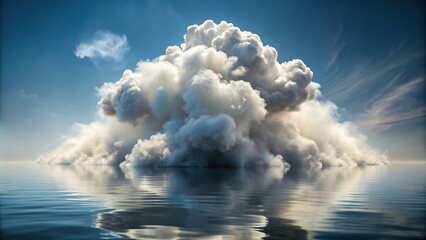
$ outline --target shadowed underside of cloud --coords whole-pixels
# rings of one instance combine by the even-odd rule
[[[332,166],[378,164],[387,164],[386,156],[367,146],[365,138],[352,123],[338,121],[337,107],[332,103],[317,100],[320,85],[312,81],[313,72],[299,59],[281,63],[277,62],[277,52],[273,47],[263,44],[258,35],[240,29],[227,22],[216,24],[209,20],[202,24],[189,26],[182,45],[168,47],[165,54],[151,61],[140,61],[135,70],[125,70],[121,79],[116,82],[103,84],[99,89],[99,119],[88,125],[76,125],[75,134],[68,137],[55,149],[39,157],[38,161],[43,163],[136,166],[282,166]]]

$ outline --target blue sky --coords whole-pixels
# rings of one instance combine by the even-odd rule
[[[426,159],[425,108],[425,3],[421,1],[160,1],[42,1],[2,0],[1,4],[0,79],[0,160],[31,159],[56,145],[62,136],[69,132],[74,122],[88,123],[96,117],[97,107],[96,88],[105,82],[118,80],[125,68],[133,69],[139,60],[152,59],[164,53],[167,46],[181,44],[188,25],[203,23],[207,18],[218,22],[225,20],[245,30],[257,33],[265,44],[277,48],[279,61],[301,58],[314,72],[314,81],[320,83],[324,99],[331,100],[339,106],[342,119],[356,122],[369,139],[370,143],[380,149],[388,151],[393,159]],[[114,55],[104,57],[91,55],[87,51],[77,55],[77,47],[94,42],[102,34],[112,34],[117,37],[114,41],[125,40],[125,45]]]

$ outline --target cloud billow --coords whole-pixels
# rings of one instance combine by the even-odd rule
[[[313,72],[299,59],[281,63],[277,61],[277,52],[273,47],[263,44],[258,35],[240,29],[227,22],[217,24],[207,19],[203,24],[189,26],[182,45],[168,47],[165,54],[151,61],[140,61],[135,70],[126,70],[117,82],[105,83],[98,89],[100,118],[89,125],[77,125],[74,135],[67,137],[61,145],[40,157],[39,162],[48,163],[135,166],[297,166],[338,166],[380,164],[387,163],[386,156],[368,146],[365,138],[352,123],[338,121],[337,107],[332,103],[318,100],[320,85],[312,81]]]

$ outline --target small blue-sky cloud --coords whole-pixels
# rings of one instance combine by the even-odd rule
[[[76,48],[74,53],[76,57],[83,59],[83,58],[87,58],[91,60],[104,59],[111,59],[117,61],[121,61],[126,53],[130,48],[126,35],[118,35],[108,31],[98,31],[90,41],[80,43]]]
[[[22,100],[26,100],[39,101],[39,98],[37,93],[29,93],[23,89],[22,88],[19,92],[20,99]]]

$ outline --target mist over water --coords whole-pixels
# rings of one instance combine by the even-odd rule
[[[395,164],[386,167],[380,166],[361,168],[292,169],[288,171],[280,168],[239,168],[235,169],[181,168],[122,168],[111,166],[84,166],[39,165],[32,163],[0,163],[0,225],[2,237],[8,239],[114,239],[122,238],[141,239],[315,239],[423,239],[426,235],[425,219],[426,181],[424,174],[426,164]]]

